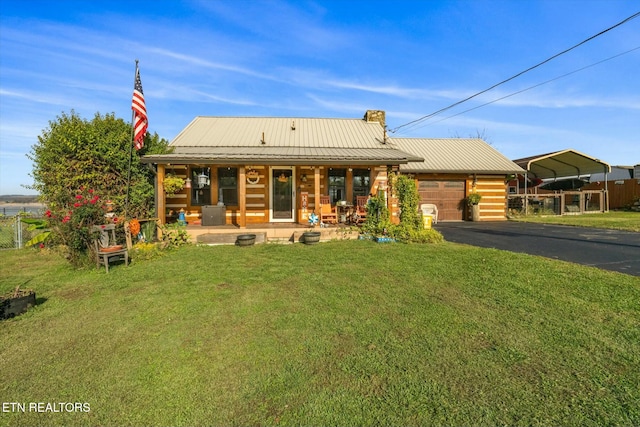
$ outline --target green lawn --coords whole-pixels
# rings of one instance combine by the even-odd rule
[[[640,212],[624,211],[611,211],[604,213],[593,213],[578,215],[566,215],[562,216],[550,215],[546,216],[540,215],[531,215],[512,218],[513,220],[530,222],[556,224],[598,228],[602,228],[623,230],[640,232]]]
[[[336,241],[313,246],[267,244],[244,248],[231,246],[187,247],[152,260],[112,268],[110,275],[96,269],[73,271],[56,255],[29,250],[0,252],[0,293],[19,286],[36,289],[40,304],[22,316],[0,322],[0,400],[26,404],[26,412],[0,412],[0,425],[546,425],[640,425],[640,278],[542,258],[447,243],[438,245],[377,244],[369,241]],[[76,402],[89,404],[90,412],[29,413],[30,402]]]

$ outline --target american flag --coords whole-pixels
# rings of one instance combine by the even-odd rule
[[[132,104],[134,128],[134,134],[133,143],[137,151],[144,147],[144,139],[148,126],[147,114],[143,91],[138,67],[136,66],[136,73]]]

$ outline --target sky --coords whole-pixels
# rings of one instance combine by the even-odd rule
[[[480,136],[510,160],[571,148],[615,166],[640,164],[640,16],[489,91],[427,119],[407,125],[484,90],[554,56],[640,12],[640,0],[393,0],[262,1],[258,0],[171,0],[147,1],[3,0],[0,4],[0,194],[33,194],[32,164],[27,155],[51,122],[72,110],[85,119],[110,112],[130,123],[136,58],[139,64],[149,120],[149,131],[170,141],[197,116],[224,116],[362,118],[367,109],[385,110],[390,137],[444,138]]]

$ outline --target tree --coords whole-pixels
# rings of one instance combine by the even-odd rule
[[[38,191],[43,201],[53,208],[62,208],[68,203],[69,197],[82,188],[90,188],[97,192],[105,200],[112,200],[116,213],[124,214],[131,142],[131,125],[113,114],[102,115],[97,112],[92,120],[83,119],[72,110],[69,114],[64,112],[53,121],[49,121],[49,127],[44,130],[27,156],[33,163],[32,176],[35,182],[30,188]],[[153,172],[140,162],[140,156],[147,154],[159,154],[168,152],[168,142],[155,134],[146,134],[144,147],[139,151],[132,154],[128,217],[147,217],[153,214],[154,199]]]

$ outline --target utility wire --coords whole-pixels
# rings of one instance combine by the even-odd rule
[[[428,123],[421,126],[416,126],[416,128],[421,128],[429,124],[435,124],[449,119],[466,113],[497,102],[522,93],[541,86],[563,78],[600,64],[627,54],[640,49],[640,45],[636,47],[608,58],[599,61],[575,70],[556,77],[537,84],[501,97],[458,113],[454,114],[433,122]]]
[[[491,90],[520,76],[562,55],[567,53],[572,50],[618,27],[640,16],[640,12],[638,12],[610,27],[592,36],[569,48],[561,52],[556,54],[541,62],[518,73],[513,76],[498,83],[488,88],[466,98],[430,114],[426,115],[407,123],[391,129],[390,132],[394,133],[404,127],[418,123],[452,108]]]

